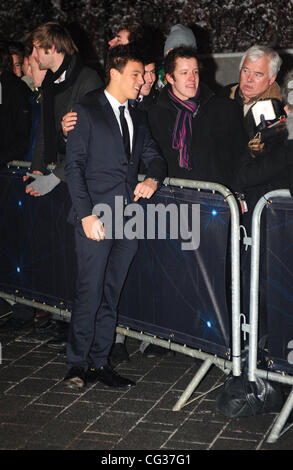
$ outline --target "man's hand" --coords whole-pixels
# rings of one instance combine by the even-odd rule
[[[45,175],[33,173],[26,173],[27,177],[33,177],[34,181],[28,184],[26,188],[26,193],[36,197],[43,196],[51,191],[59,184],[61,180],[52,173],[48,175]]]
[[[68,132],[74,129],[75,126],[77,121],[77,113],[71,111],[64,115],[61,122],[63,134],[66,138],[68,136]]]
[[[105,239],[104,227],[102,223],[99,218],[95,215],[89,215],[91,216],[84,217],[82,220],[82,226],[85,234],[87,238],[88,238],[95,241],[100,241]]]
[[[142,182],[137,184],[134,191],[135,199],[134,197],[134,202],[138,201],[141,197],[149,199],[154,194],[158,187],[158,182],[154,180],[151,178],[147,178],[146,180]]]
[[[32,172],[32,176],[35,175],[43,175],[43,173],[39,171],[35,170]],[[24,177],[23,175],[23,181],[26,182],[30,177],[30,175],[29,177],[27,173]]]

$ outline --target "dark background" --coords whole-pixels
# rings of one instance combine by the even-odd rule
[[[210,53],[243,51],[255,43],[262,43],[281,49],[293,47],[293,0],[227,0],[77,0],[2,0],[0,7],[0,39],[8,40],[22,40],[26,32],[42,22],[53,19],[61,21],[67,24],[82,53],[90,61],[103,61],[108,41],[117,29],[124,23],[138,23],[148,25],[152,32],[151,36],[154,48],[161,53],[165,37],[171,26],[179,22],[192,28],[197,39],[199,53]]]

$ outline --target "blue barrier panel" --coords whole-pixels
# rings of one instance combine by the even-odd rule
[[[230,356],[231,317],[228,311],[226,299],[226,267],[230,213],[228,205],[221,195],[187,189],[165,187],[152,199],[152,203],[165,205],[178,204],[200,204],[200,248],[190,251],[181,249],[182,239],[170,239],[170,232],[165,240],[142,240],[136,257],[131,267],[121,298],[119,308],[119,323],[132,328],[140,330],[198,348],[223,357]]]
[[[293,268],[293,198],[281,198],[275,197],[266,209],[267,226],[266,233],[266,239],[267,249],[266,253],[267,271],[267,281],[266,285],[267,299],[268,333],[268,356],[270,368],[284,371],[293,372]]]
[[[152,204],[174,205],[186,204],[190,213],[192,204],[200,204],[200,244],[198,249],[181,251],[182,239],[177,240],[170,238],[170,222],[167,221],[167,239],[140,240],[139,250],[131,266],[121,297],[119,308],[119,324],[199,349],[229,359],[231,351],[231,314],[227,299],[226,285],[229,284],[230,265],[226,265],[226,255],[229,244],[230,208],[221,195],[187,189],[163,187],[151,201]],[[0,172],[0,198],[2,210],[0,231],[1,249],[0,288],[5,292],[10,292],[54,306],[71,309],[76,271],[74,250],[73,227],[66,222],[71,202],[65,184],[58,185],[53,192],[38,199],[24,194],[23,170],[14,171],[9,170]],[[142,205],[146,217],[148,204],[143,200]],[[229,290],[228,299],[232,298]]]
[[[50,194],[37,199],[25,194],[25,186],[22,179],[23,169],[13,173],[9,171],[1,171],[0,176],[0,192],[1,214],[0,233],[1,247],[0,284],[2,289],[6,292],[18,293],[26,298],[46,303],[52,306],[61,304],[70,308],[73,293],[75,274],[75,264],[73,232],[72,228],[66,221],[71,202],[65,184],[60,185]]]

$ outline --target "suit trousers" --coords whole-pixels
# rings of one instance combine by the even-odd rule
[[[76,226],[75,231],[75,245],[77,260],[77,278],[67,345],[67,367],[82,367],[85,371],[90,367],[98,368],[107,364],[110,351],[114,340],[117,321],[117,308],[121,292],[131,263],[137,250],[138,240],[118,239],[106,239],[99,242],[88,239],[85,235],[81,226]]]

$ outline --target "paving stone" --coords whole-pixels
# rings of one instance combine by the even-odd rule
[[[182,368],[176,367],[167,368],[167,367],[161,364],[158,366],[151,369],[144,377],[144,381],[152,382],[171,383],[171,384],[178,381],[182,375]]]
[[[118,390],[107,388],[102,389],[104,388],[99,389],[99,388],[94,387],[89,390],[86,390],[82,398],[83,401],[93,402],[95,403],[102,404],[110,406],[110,405],[114,405],[120,398],[125,396],[127,392],[126,391],[122,389]]]
[[[145,413],[152,407],[153,403],[153,401],[151,400],[135,399],[121,398],[115,402],[111,408],[112,411],[128,412],[141,413],[141,414]]]
[[[35,368],[33,369],[35,370],[51,360],[52,360],[52,355],[45,355],[40,352],[36,352],[28,354],[27,354],[23,357],[17,360],[17,366],[27,366]]]
[[[107,441],[92,440],[86,439],[88,440],[80,439],[75,439],[67,448],[67,450],[95,450],[93,451],[101,450],[105,451],[107,450],[111,451],[115,447],[115,443]]]
[[[178,451],[189,450],[193,451],[196,450],[206,450],[207,448],[207,444],[194,443],[190,442],[177,441],[173,439],[172,439],[168,441],[163,445],[162,450],[164,449],[169,450],[180,450]]]
[[[136,424],[140,417],[139,413],[135,413],[117,412],[107,411],[90,426],[87,430],[89,432],[96,432],[100,433],[113,434],[124,435]]]
[[[17,395],[30,396],[34,397],[39,395],[44,392],[55,384],[55,382],[50,380],[45,379],[31,378],[30,377],[23,380],[18,384],[10,388],[9,393],[12,395]]]
[[[224,431],[222,437],[230,437],[249,438],[253,435],[263,435],[264,425],[267,430],[274,420],[276,415],[272,413],[260,416],[256,416],[237,418],[229,421],[230,422]]]
[[[48,424],[44,426],[39,430],[37,438],[34,439],[40,442],[44,440],[44,448],[47,448],[47,446],[56,446],[64,448],[66,447],[76,438],[83,432],[84,428],[84,423],[74,422],[69,421],[67,422],[57,417],[56,419],[51,420]]]
[[[51,364],[46,364],[42,367],[38,368],[39,369],[35,372],[34,377],[39,377],[43,378],[59,380],[63,379],[64,375],[64,365],[56,363],[49,363]]]
[[[29,402],[30,404],[31,398],[29,397],[19,397],[11,395],[5,394],[1,394],[0,399],[0,423],[4,421],[5,420],[5,416],[15,414],[26,407]]]
[[[33,374],[35,370],[34,367],[28,366],[19,366],[15,364],[6,367],[1,370],[0,379],[0,381],[4,380],[3,381],[19,383],[22,379],[27,377]]]
[[[184,422],[178,429],[174,434],[174,438],[190,442],[194,441],[200,443],[211,443],[216,437],[222,428],[221,423],[214,423],[202,421],[198,421],[191,419]]]
[[[136,450],[154,450],[161,449],[164,443],[168,437],[163,433],[159,431],[156,432],[143,429],[135,429],[130,432],[117,443],[114,448],[116,450],[129,450],[127,449]]]
[[[34,435],[38,428],[29,424],[25,425],[13,424],[4,422],[0,424],[0,433],[1,437],[0,444],[0,450],[13,450],[22,449],[29,438]]]
[[[42,394],[35,402],[36,405],[43,405],[60,407],[62,408],[67,406],[71,404],[75,398],[71,394],[61,393],[49,391]]]
[[[211,450],[256,450],[257,445],[257,441],[252,441],[241,439],[228,439],[220,437],[216,442],[212,445]]]
[[[59,414],[62,420],[74,422],[91,423],[97,420],[102,413],[104,413],[104,406],[95,404],[97,403],[82,402],[78,401],[67,407]]]
[[[180,425],[182,422],[184,418],[182,413],[180,412],[176,412],[171,410],[167,410],[157,407],[153,409],[148,413],[146,415],[143,419],[142,422],[146,423],[150,423],[163,424],[164,426],[168,425],[170,429],[177,429]]]
[[[29,426],[35,426],[39,428],[50,422],[56,413],[56,409],[55,412],[51,409],[50,411],[44,412],[34,407],[29,406],[24,409],[13,415],[6,418],[6,422],[12,423],[20,425],[27,425],[29,422]]]

